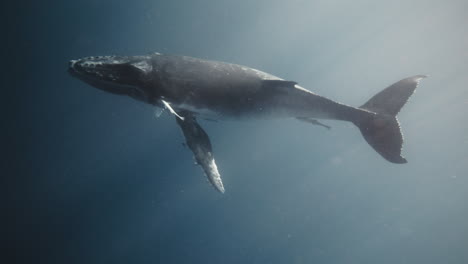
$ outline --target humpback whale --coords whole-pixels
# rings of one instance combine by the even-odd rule
[[[396,116],[425,75],[417,75],[403,79],[391,85],[375,95],[358,108],[339,103],[314,93],[300,86],[296,82],[285,80],[271,74],[241,65],[182,56],[155,53],[141,56],[94,56],[70,61],[68,70],[71,75],[97,88],[114,94],[125,95],[168,111],[174,116],[184,135],[186,144],[193,153],[196,163],[201,166],[211,184],[222,194],[225,190],[215,160],[209,136],[199,124],[196,118],[205,118],[210,120],[266,118],[292,118],[329,128],[316,119],[327,119],[351,122],[358,127],[361,133],[370,146],[385,159],[393,163],[406,163],[407,161],[401,154],[403,139]]]

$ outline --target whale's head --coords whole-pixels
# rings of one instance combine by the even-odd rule
[[[70,74],[99,89],[116,94],[127,95],[136,99],[144,101],[149,101],[150,96],[144,87],[145,80],[147,80],[152,70],[150,56],[94,56],[70,61],[68,70]]]

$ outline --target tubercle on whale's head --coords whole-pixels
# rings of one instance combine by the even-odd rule
[[[152,71],[151,56],[92,56],[70,61],[68,71],[71,75],[99,89],[116,94],[127,95],[138,100],[148,101],[149,95],[143,84]]]

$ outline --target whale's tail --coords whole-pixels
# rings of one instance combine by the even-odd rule
[[[405,163],[408,161],[401,156],[401,151],[403,142],[403,138],[396,115],[407,101],[417,87],[420,80],[427,76],[422,75],[418,75],[398,81],[377,94],[359,108],[372,113],[364,115],[357,120],[353,120],[353,123],[358,126],[365,140],[383,157],[387,160],[393,163]]]

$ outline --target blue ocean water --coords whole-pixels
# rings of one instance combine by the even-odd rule
[[[80,1],[39,1],[20,5],[20,16],[10,21],[14,32],[18,27],[18,42],[8,41],[19,53],[11,52],[11,64],[18,68],[14,82],[17,113],[4,113],[15,119],[9,133],[19,135],[18,156],[11,155],[19,167],[10,197],[15,213],[15,227],[11,229],[14,254],[18,261],[41,263],[417,263],[468,263],[468,135],[467,131],[468,83],[468,34],[467,1],[374,1],[368,0],[346,1],[251,1],[241,0],[159,1],[84,0]],[[208,184],[200,168],[193,164],[192,153],[182,146],[183,137],[172,116],[166,113],[156,120],[152,106],[94,89],[67,74],[68,60],[94,55],[136,55],[151,52],[179,54],[246,65],[294,81],[316,93],[358,107],[376,93],[399,79],[418,74],[429,74],[399,115],[405,139],[403,152],[409,163],[402,165],[391,164],[374,152],[352,124],[326,120],[331,130],[292,120],[255,120],[243,122],[201,122],[212,141],[215,155],[227,192],[222,196]]]

